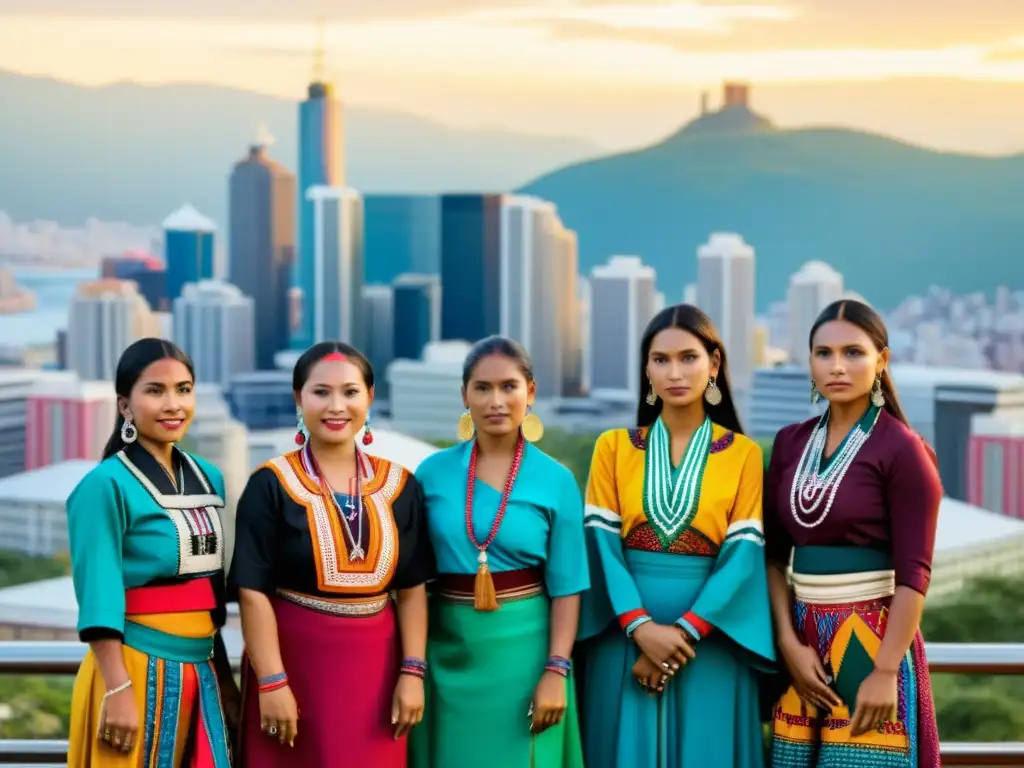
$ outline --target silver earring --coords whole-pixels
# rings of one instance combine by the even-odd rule
[[[127,445],[135,442],[138,437],[138,431],[132,422],[130,418],[126,418],[123,422],[121,427],[120,434],[122,442]]]
[[[884,408],[886,401],[882,388],[882,378],[880,373],[876,378],[874,386],[871,395],[871,402],[874,407],[879,408]]]
[[[810,387],[810,400],[812,404],[817,404],[821,398],[821,394],[816,385],[812,380]]]
[[[645,399],[647,404],[650,406],[654,406],[657,402],[658,397],[653,388],[652,384],[649,379],[649,391]]]
[[[721,390],[717,387],[716,378],[711,376],[704,393],[704,397],[707,403],[712,406],[718,406],[722,401],[722,395]]]

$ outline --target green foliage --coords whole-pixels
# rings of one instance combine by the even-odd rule
[[[31,557],[14,551],[0,550],[0,588],[47,579],[64,576],[69,573],[69,562],[66,555],[61,555],[54,558]]]
[[[0,707],[9,708],[10,717],[0,720],[0,738],[9,739],[53,738],[66,738],[69,728],[72,686],[74,682],[69,678],[30,676],[0,677]]]

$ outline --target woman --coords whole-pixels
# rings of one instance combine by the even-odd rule
[[[229,768],[229,736],[221,694],[236,708],[238,694],[218,630],[225,622],[223,565],[224,553],[221,514],[225,494],[222,475],[213,465],[174,447],[185,435],[195,409],[193,367],[187,355],[168,341],[149,337],[129,345],[118,362],[115,384],[119,417],[100,464],[87,474],[66,501],[72,574],[79,610],[78,631],[90,648],[78,672],[73,692],[69,744],[69,767],[112,768],[157,765],[185,768]]]
[[[366,426],[361,442],[366,446],[372,439],[367,420],[374,393],[374,372],[364,355],[344,343],[323,341],[304,352],[294,366],[293,387],[298,412],[297,451],[271,460],[253,474],[239,501],[236,522],[236,542],[229,583],[238,592],[246,654],[243,666],[243,711],[239,765],[248,768],[293,767],[339,768],[357,765],[396,768],[406,766],[406,732],[422,718],[427,609],[425,585],[434,567],[425,528],[420,486],[405,468],[361,451],[355,437]]]
[[[641,340],[640,379],[644,384],[637,413],[638,429],[606,431],[596,443],[587,491],[586,521],[593,585],[583,604],[580,635],[585,668],[582,684],[585,758],[588,768],[689,768],[695,766],[750,768],[763,765],[763,741],[758,714],[757,670],[768,666],[774,659],[766,581],[761,518],[763,455],[757,444],[743,436],[730,393],[724,348],[709,318],[695,306],[681,305],[664,309],[649,324]]]
[[[827,398],[828,410],[820,417],[785,428],[776,436],[766,483],[765,507],[770,588],[779,648],[793,683],[775,708],[772,765],[778,768],[854,765],[870,768],[938,768],[940,762],[933,703],[922,641],[918,629],[929,579],[938,512],[942,491],[933,453],[907,424],[886,368],[889,357],[887,331],[879,315],[863,303],[845,299],[828,306],[819,316],[810,332],[811,399]],[[792,580],[786,579],[792,557]]]
[[[462,395],[466,411],[458,426],[463,442],[427,458],[416,471],[424,489],[430,535],[438,560],[439,574],[432,597],[428,659],[431,671],[426,721],[412,739],[412,762],[419,768],[582,768],[570,659],[577,627],[580,593],[588,589],[580,492],[572,473],[527,441],[539,440],[543,430],[536,415],[529,413],[536,391],[530,358],[518,343],[502,337],[490,337],[475,344],[464,363]]]

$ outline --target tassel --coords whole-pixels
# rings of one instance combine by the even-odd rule
[[[488,567],[485,553],[481,552],[479,559],[479,565],[474,582],[474,609],[482,612],[490,612],[499,610],[494,582]]]

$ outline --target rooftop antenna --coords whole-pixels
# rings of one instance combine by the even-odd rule
[[[315,22],[316,30],[316,39],[314,51],[313,76],[313,82],[323,82],[324,74],[325,44],[325,22],[323,17],[317,17]]]

